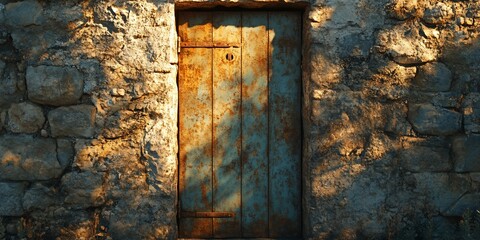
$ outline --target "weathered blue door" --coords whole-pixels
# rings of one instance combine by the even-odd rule
[[[180,38],[179,73],[179,141],[180,177],[179,236],[187,238],[213,238],[268,237],[297,238],[301,236],[301,42],[301,13],[288,11],[258,12],[181,12],[178,16],[178,30]]]

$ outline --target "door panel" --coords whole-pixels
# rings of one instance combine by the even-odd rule
[[[180,146],[179,150],[180,168],[180,191],[182,195],[180,199],[180,204],[183,211],[202,211],[209,212],[213,210],[212,199],[212,107],[213,92],[212,83],[212,69],[203,67],[207,64],[211,65],[212,55],[212,49],[200,48],[187,48],[179,55],[181,63],[179,67],[179,89],[183,89],[179,93],[179,123],[180,133],[179,138]],[[190,41],[212,41],[211,13],[195,14],[185,14],[179,21],[179,30],[181,38]],[[204,218],[180,218],[180,235],[188,235],[192,237],[204,238],[213,237],[212,219]]]
[[[235,217],[231,218],[213,218],[213,231],[214,237],[233,237],[241,235],[241,227],[240,223],[241,211],[241,165],[240,161],[241,139],[241,57],[240,48],[213,48],[213,64],[214,68],[213,77],[213,87],[214,91],[213,100],[213,127],[214,135],[213,174],[214,178],[213,187],[214,191],[213,196],[214,211],[223,212],[231,212],[235,213]],[[213,16],[213,42],[241,42],[241,17],[240,13],[218,13]],[[228,53],[231,58],[227,58]]]
[[[300,96],[301,80],[300,61],[301,57],[300,14],[296,12],[257,12],[181,12],[178,17],[178,29],[182,47],[179,58],[179,109],[180,207],[179,236],[190,238],[283,237],[301,237],[301,127]]]
[[[268,157],[267,153],[268,143],[268,52],[268,34],[267,30],[268,22],[268,15],[264,12],[251,12],[243,14],[243,25],[242,38],[244,43],[256,43],[254,44],[244,44],[242,48],[242,75],[243,79],[242,88],[242,164],[243,168],[242,189],[242,205],[244,213],[242,217],[243,233],[243,237],[268,237]]]
[[[270,15],[269,22],[270,28],[274,30],[269,36],[272,47],[271,51],[271,71],[269,85],[269,159],[270,163],[269,172],[270,185],[269,190],[269,200],[270,237],[296,237],[301,229],[300,219],[301,205],[298,201],[301,197],[300,181],[301,161],[292,161],[292,159],[301,159],[301,132],[299,128],[301,124],[300,99],[300,82],[297,77],[302,75],[297,61],[291,59],[300,59],[300,50],[301,42],[298,36],[300,29],[300,22],[299,15],[291,12],[283,12]]]

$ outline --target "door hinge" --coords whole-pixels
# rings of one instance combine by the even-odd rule
[[[183,48],[240,48],[241,44],[242,43],[232,42],[213,42],[207,41],[205,42],[181,42],[180,45]]]
[[[183,218],[233,218],[235,217],[235,213],[233,212],[203,212],[187,211],[184,211],[180,212],[180,217]]]

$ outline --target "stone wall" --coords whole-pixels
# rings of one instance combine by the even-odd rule
[[[358,239],[363,237],[377,239],[449,239],[460,236],[458,224],[467,209],[480,209],[478,166],[480,159],[479,110],[480,56],[480,5],[478,1],[379,0],[316,0],[307,12],[305,35],[308,71],[304,76],[305,170],[305,236],[312,238]]]
[[[153,239],[174,238],[176,234],[176,210],[177,94],[176,79],[177,63],[174,5],[160,1],[27,1],[1,1],[0,10],[0,104],[1,120],[0,130],[0,239],[82,239],[104,238],[108,236],[114,239]]]
[[[175,3],[153,0],[131,1],[126,0],[104,1],[97,0],[55,1],[28,0],[18,1],[0,0],[0,239],[172,239],[176,238],[177,158],[177,61],[175,19]],[[480,2],[472,0],[313,0],[281,4],[288,7],[302,8],[304,12],[303,108],[304,130],[303,153],[304,237],[311,239],[387,239],[440,238],[459,235],[458,223],[467,209],[480,209]],[[176,5],[183,8],[219,5],[247,7],[275,6],[275,1],[227,1],[213,2],[180,0]]]

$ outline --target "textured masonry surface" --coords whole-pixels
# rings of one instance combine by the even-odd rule
[[[189,1],[170,2],[157,0],[76,1],[0,0],[0,239],[159,239],[174,239],[177,235],[177,65],[175,6],[182,8],[218,5],[254,7],[273,6],[277,1]],[[304,12],[303,35],[303,211],[304,237],[308,239],[407,239],[409,235],[441,237],[459,235],[458,221],[467,210],[480,209],[480,2],[473,0],[313,0],[282,3],[287,6],[300,6]]]

